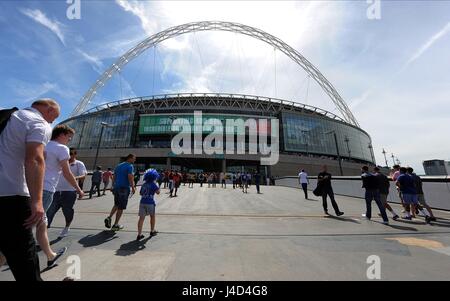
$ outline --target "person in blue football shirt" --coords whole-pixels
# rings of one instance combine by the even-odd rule
[[[154,197],[155,193],[160,195],[160,189],[156,182],[159,177],[158,172],[154,169],[150,169],[145,172],[144,177],[144,183],[141,188],[140,192],[141,198],[139,210],[138,232],[137,239],[138,241],[144,238],[144,235],[142,235],[142,230],[144,221],[146,216],[150,215],[150,228],[151,226],[150,234],[150,238],[158,233],[155,230],[155,206],[156,206]]]
[[[125,162],[121,163],[115,168],[112,181],[113,183],[114,205],[108,217],[104,221],[106,228],[109,228],[113,231],[118,231],[123,229],[123,226],[119,224],[120,219],[124,211],[127,207],[128,200],[130,196],[130,191],[132,195],[135,193],[134,172],[134,168],[132,164],[136,161],[136,156],[133,154],[129,154],[126,158]],[[111,226],[112,217],[115,213],[116,217],[113,226]]]

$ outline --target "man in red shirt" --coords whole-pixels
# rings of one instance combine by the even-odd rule
[[[173,175],[172,179],[173,181],[174,193],[173,197],[176,197],[177,191],[180,185],[182,177],[180,173],[178,172],[174,172]],[[172,192],[173,190],[171,190],[171,192],[170,196],[172,197]]]
[[[111,168],[108,168],[107,171],[104,172],[102,176],[102,180],[104,185],[103,194],[104,195],[105,195],[107,186],[109,185],[111,179],[113,174],[112,173]]]

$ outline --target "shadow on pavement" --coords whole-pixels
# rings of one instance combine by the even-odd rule
[[[84,246],[82,247],[88,247],[97,246],[117,238],[119,237],[115,236],[116,232],[108,230],[104,230],[94,235],[90,234],[80,239],[78,242]]]
[[[444,222],[442,219],[438,218],[437,217],[437,221],[433,221],[431,222],[431,226],[435,226],[442,227],[450,228],[450,222]]]
[[[49,242],[49,245],[53,245],[62,240],[62,237],[59,237]],[[36,245],[36,252],[42,252],[42,250],[40,246],[38,245]]]
[[[44,273],[48,271],[53,269],[54,268],[58,266],[58,264],[54,264],[53,266],[44,268],[44,269],[40,271],[40,273]]]
[[[122,244],[118,250],[116,250],[116,256],[129,256],[133,254],[146,248],[145,244],[152,238],[149,236],[139,241],[135,240]]]
[[[397,230],[410,231],[412,231],[417,232],[418,230],[416,228],[404,226],[396,225],[394,225],[390,224],[385,226],[390,227]]]
[[[63,237],[59,237],[51,241],[50,242],[49,244],[51,245],[55,244],[63,239],[61,238]]]
[[[325,218],[329,218],[334,219],[339,221],[348,222],[359,224],[361,224],[360,222],[351,218],[339,217],[331,215],[327,215],[329,216],[325,216]]]

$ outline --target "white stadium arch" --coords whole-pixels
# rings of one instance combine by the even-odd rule
[[[264,42],[274,47],[282,52],[294,61],[303,69],[320,85],[324,92],[328,95],[342,115],[343,119],[347,122],[355,126],[360,127],[356,119],[345,102],[330,82],[324,77],[322,73],[301,54],[283,41],[272,35],[259,29],[249,26],[237,23],[218,21],[202,21],[183,24],[167,29],[147,38],[118,58],[96,81],[84,95],[71,114],[71,117],[76,116],[84,112],[84,111],[100,89],[110,80],[115,73],[120,71],[125,65],[148,49],[160,43],[165,40],[181,35],[193,32],[208,31],[226,31],[238,33],[252,37]]]

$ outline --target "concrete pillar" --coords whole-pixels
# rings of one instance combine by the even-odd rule
[[[266,178],[269,179],[269,183],[268,181],[267,185],[270,185],[271,169],[271,166],[270,165],[266,165],[266,169],[267,175],[266,173]]]
[[[167,170],[171,170],[171,158],[169,157],[167,157],[166,164],[166,168]]]
[[[226,159],[222,159],[222,172],[224,172],[225,174],[226,170]]]

